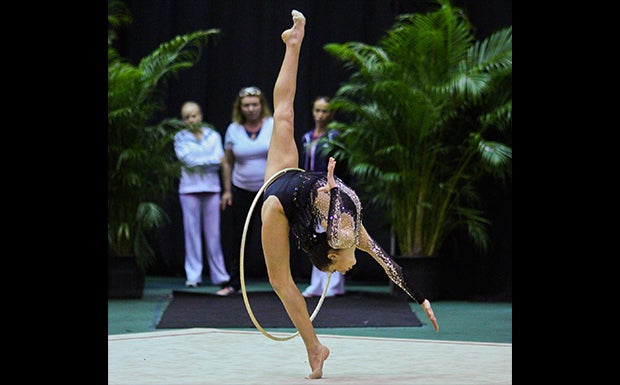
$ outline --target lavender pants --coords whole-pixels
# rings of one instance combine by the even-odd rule
[[[185,268],[187,283],[202,283],[203,263],[203,235],[206,243],[205,247],[211,284],[219,285],[228,281],[230,277],[226,270],[220,235],[220,192],[211,193],[206,192],[202,193],[179,194],[183,217],[185,252]]]

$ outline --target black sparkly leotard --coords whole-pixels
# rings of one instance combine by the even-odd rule
[[[421,304],[425,298],[419,291],[408,287],[404,279],[401,268],[368,234],[362,224],[362,208],[360,200],[355,191],[345,184],[339,178],[335,176],[338,187],[333,188],[328,192],[318,192],[319,188],[327,184],[326,172],[319,172],[301,171],[292,169],[286,172],[268,185],[263,195],[263,200],[272,195],[277,197],[282,205],[292,231],[303,250],[310,250],[317,237],[318,233],[326,232],[329,246],[334,249],[356,247],[372,256],[383,268],[389,278],[414,300]]]

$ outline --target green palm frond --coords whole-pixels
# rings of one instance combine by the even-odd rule
[[[426,14],[402,15],[376,46],[353,42],[325,44],[324,49],[341,62],[351,73],[349,79],[336,92],[330,107],[351,117],[350,122],[334,125],[342,133],[333,143],[336,159],[347,159],[351,173],[359,179],[361,188],[368,199],[386,209],[396,233],[399,247],[403,255],[432,255],[437,252],[448,234],[459,226],[466,226],[473,242],[482,249],[487,248],[486,220],[477,207],[479,203],[475,185],[485,172],[500,178],[510,174],[512,152],[510,145],[486,138],[489,131],[510,130],[512,113],[512,27],[500,30],[481,42],[475,41],[472,26],[462,11],[451,6],[448,0],[439,0],[437,10]]]
[[[147,234],[163,225],[168,219],[161,205],[170,192],[175,188],[181,165],[174,153],[173,146],[174,134],[185,125],[179,119],[167,119],[155,124],[151,122],[155,113],[161,109],[162,90],[166,83],[181,71],[190,68],[200,59],[202,46],[220,34],[218,29],[201,30],[178,36],[161,44],[150,54],[141,59],[137,67],[122,58],[112,46],[109,37],[108,54],[108,226],[109,252],[113,254],[135,254],[141,266],[147,267],[154,250],[150,247]],[[118,1],[109,2],[109,25],[115,28],[131,20],[130,16],[122,14],[128,10]]]
[[[108,0],[108,22],[109,26],[108,33],[108,46],[110,46],[117,37],[116,31],[115,29],[128,24],[132,22],[132,18],[130,13],[126,5],[122,1],[114,0]]]

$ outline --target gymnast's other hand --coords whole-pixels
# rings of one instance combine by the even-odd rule
[[[427,317],[429,318],[433,325],[436,332],[440,331],[439,330],[438,324],[435,316],[430,303],[426,298],[423,303],[421,305],[425,312]]]
[[[323,192],[328,192],[333,188],[337,187],[336,181],[335,181],[334,177],[334,173],[336,162],[334,158],[330,156],[327,169],[327,185],[321,187],[316,191]]]

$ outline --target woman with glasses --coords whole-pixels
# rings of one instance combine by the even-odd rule
[[[367,253],[381,265],[389,278],[421,306],[437,332],[438,325],[430,303],[419,291],[409,287],[405,281],[400,267],[368,234],[362,223],[362,208],[358,195],[334,175],[335,159],[330,157],[326,172],[298,171],[299,154],[294,137],[294,102],[301,45],[304,36],[306,20],[300,12],[292,10],[293,26],[282,33],[281,37],[286,46],[283,61],[273,90],[274,116],[273,133],[266,166],[264,198],[262,209],[262,244],[268,271],[269,281],[302,339],[308,355],[308,362],[312,371],[307,378],[321,378],[324,361],[329,357],[330,350],[319,341],[310,318],[306,302],[292,276],[290,266],[289,230],[293,233],[301,246],[308,254],[313,264],[322,271],[346,273],[356,264],[355,250],[359,249]]]
[[[243,87],[239,92],[233,104],[232,121],[227,128],[224,139],[224,145],[225,155],[224,159],[223,192],[221,196],[221,210],[230,209],[233,227],[231,252],[228,269],[231,278],[216,294],[225,296],[239,292],[241,285],[240,280],[239,261],[241,240],[246,218],[255,195],[262,186],[273,127],[273,117],[267,101],[263,93],[257,86]],[[260,241],[260,205],[253,213],[251,223],[247,233],[245,252],[246,270],[249,276],[266,276],[266,269]]]

